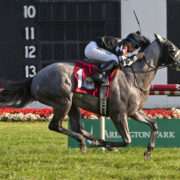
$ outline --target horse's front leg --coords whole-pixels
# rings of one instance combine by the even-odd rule
[[[128,117],[126,113],[124,112],[122,113],[114,113],[111,117],[114,124],[117,130],[121,136],[123,141],[118,143],[119,142],[105,142],[107,147],[109,146],[112,147],[124,147],[130,144],[131,142],[131,138],[128,125]]]
[[[131,117],[136,120],[137,120],[146,124],[151,128],[151,132],[150,141],[147,147],[147,149],[144,154],[144,156],[145,160],[149,160],[151,158],[152,152],[155,147],[156,139],[157,139],[158,129],[157,123],[153,120],[149,119],[143,112],[139,111],[140,112],[137,112],[132,116]]]

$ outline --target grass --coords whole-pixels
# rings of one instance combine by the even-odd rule
[[[176,148],[158,148],[154,151],[152,160],[148,161],[144,161],[143,156],[144,148],[133,148],[133,147],[122,149],[117,152],[104,152],[100,149],[88,149],[87,154],[81,154],[78,149],[67,149],[67,139],[65,136],[49,131],[47,122],[24,123],[0,122],[0,180],[102,180],[110,180],[112,179],[117,180],[124,179],[128,180],[155,179],[165,179],[169,180],[180,179],[180,149]]]

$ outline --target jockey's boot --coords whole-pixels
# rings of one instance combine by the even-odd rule
[[[96,72],[98,73],[95,73],[92,77],[93,80],[99,84],[108,84],[108,77],[107,77],[105,72],[99,73],[101,72]]]
[[[113,69],[119,66],[118,62],[111,60],[113,61],[111,61],[104,63],[100,64],[99,69],[101,72],[109,72]]]
[[[96,82],[100,84],[108,85],[109,84],[108,77],[109,72],[116,67],[120,66],[119,65],[117,62],[112,60],[113,61],[111,61],[104,63],[100,64],[99,67],[99,72],[98,72],[92,76],[92,79]]]

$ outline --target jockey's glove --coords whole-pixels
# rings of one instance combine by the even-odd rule
[[[145,53],[141,52],[135,55],[127,56],[129,57],[121,56],[119,58],[119,64],[123,66],[123,67],[128,66],[130,66],[139,59],[143,59],[144,58],[144,54]]]
[[[122,60],[118,62],[124,67],[129,66],[130,66],[135,62],[138,60],[137,56],[134,55],[134,56],[123,58],[125,59],[120,59]],[[122,56],[121,55],[121,57],[122,57]]]
[[[123,65],[124,61],[128,58],[124,56],[119,56],[118,58],[118,62],[116,62],[120,65]]]

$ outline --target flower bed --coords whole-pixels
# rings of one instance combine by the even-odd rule
[[[43,121],[47,121],[51,119],[53,115],[53,111],[52,108],[0,108],[0,121],[34,121],[38,120]],[[145,109],[144,111],[150,118],[159,119],[180,119],[180,109],[172,108],[170,109]],[[82,118],[93,119],[98,119],[98,115],[89,112],[81,109],[81,112]]]
[[[158,119],[180,119],[180,109],[172,108],[170,109],[145,109],[144,111],[148,116],[149,118]],[[81,114],[83,118],[92,119],[98,119],[98,116],[96,114],[88,112],[84,110],[81,110]]]
[[[46,121],[51,119],[53,115],[53,110],[50,108],[18,108],[0,108],[0,121],[38,121],[36,120],[42,121]]]

